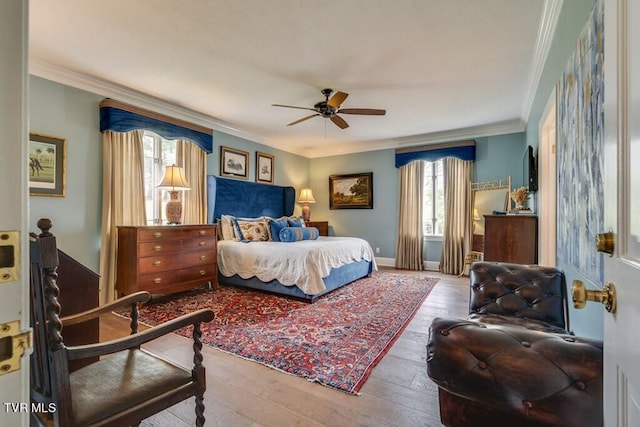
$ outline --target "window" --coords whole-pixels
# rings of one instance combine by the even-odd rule
[[[176,156],[177,144],[175,140],[166,140],[154,133],[145,130],[143,140],[144,162],[144,180],[146,212],[148,225],[159,225],[166,222],[165,206],[169,199],[169,192],[156,188],[156,185],[162,180],[165,166],[175,164],[176,162]]]
[[[440,236],[443,234],[444,218],[444,185],[443,162],[441,159],[433,162],[426,162],[423,187],[423,198],[424,202],[423,209],[423,224],[425,236]]]

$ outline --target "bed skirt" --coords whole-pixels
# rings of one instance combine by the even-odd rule
[[[373,266],[371,261],[361,260],[332,269],[329,275],[323,279],[326,289],[320,293],[312,295],[305,294],[301,289],[296,286],[286,286],[275,280],[264,282],[254,277],[249,279],[243,279],[237,275],[227,277],[218,272],[218,283],[225,285],[229,285],[243,287],[267,292],[291,297],[313,303],[318,298],[325,294],[352,282],[360,278],[371,275]]]

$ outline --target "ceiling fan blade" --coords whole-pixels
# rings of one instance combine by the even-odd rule
[[[335,92],[327,102],[327,105],[335,109],[337,109],[344,101],[348,96],[348,94],[343,92],[337,91],[339,92]]]
[[[335,124],[342,129],[349,127],[348,123],[343,119],[339,116],[335,115],[332,115],[330,118],[331,121]]]
[[[341,109],[336,112],[339,113],[348,114],[365,115],[385,115],[387,110],[379,109],[356,108],[347,108],[345,109]]]
[[[309,119],[321,115],[318,113],[316,114],[310,115],[297,120],[288,124],[287,125],[287,126],[291,126],[299,123]]]
[[[290,108],[301,109],[313,111],[317,111],[313,108],[305,107],[292,106],[288,105],[276,104],[272,104],[272,106]]]

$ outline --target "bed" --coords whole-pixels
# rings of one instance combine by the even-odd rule
[[[352,237],[318,237],[317,239],[288,242],[219,240],[218,245],[218,279],[221,284],[244,287],[291,297],[313,303],[321,296],[370,274],[377,269],[372,249],[364,239]],[[208,210],[208,222],[219,224],[222,217],[227,215],[237,218],[253,218],[266,217],[273,218],[292,217],[295,203],[295,188],[262,184],[211,176],[207,177]]]

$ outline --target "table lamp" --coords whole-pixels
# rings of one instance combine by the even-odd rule
[[[305,221],[310,221],[310,210],[309,203],[316,203],[312,193],[312,189],[306,188],[301,190],[300,196],[298,201],[301,203],[304,203],[302,210],[302,216]]]
[[[183,169],[175,165],[166,167],[164,176],[157,188],[169,190],[170,195],[170,199],[166,206],[166,216],[169,224],[176,225],[181,223],[182,211],[182,205],[178,195],[178,190],[191,190],[185,178]]]

